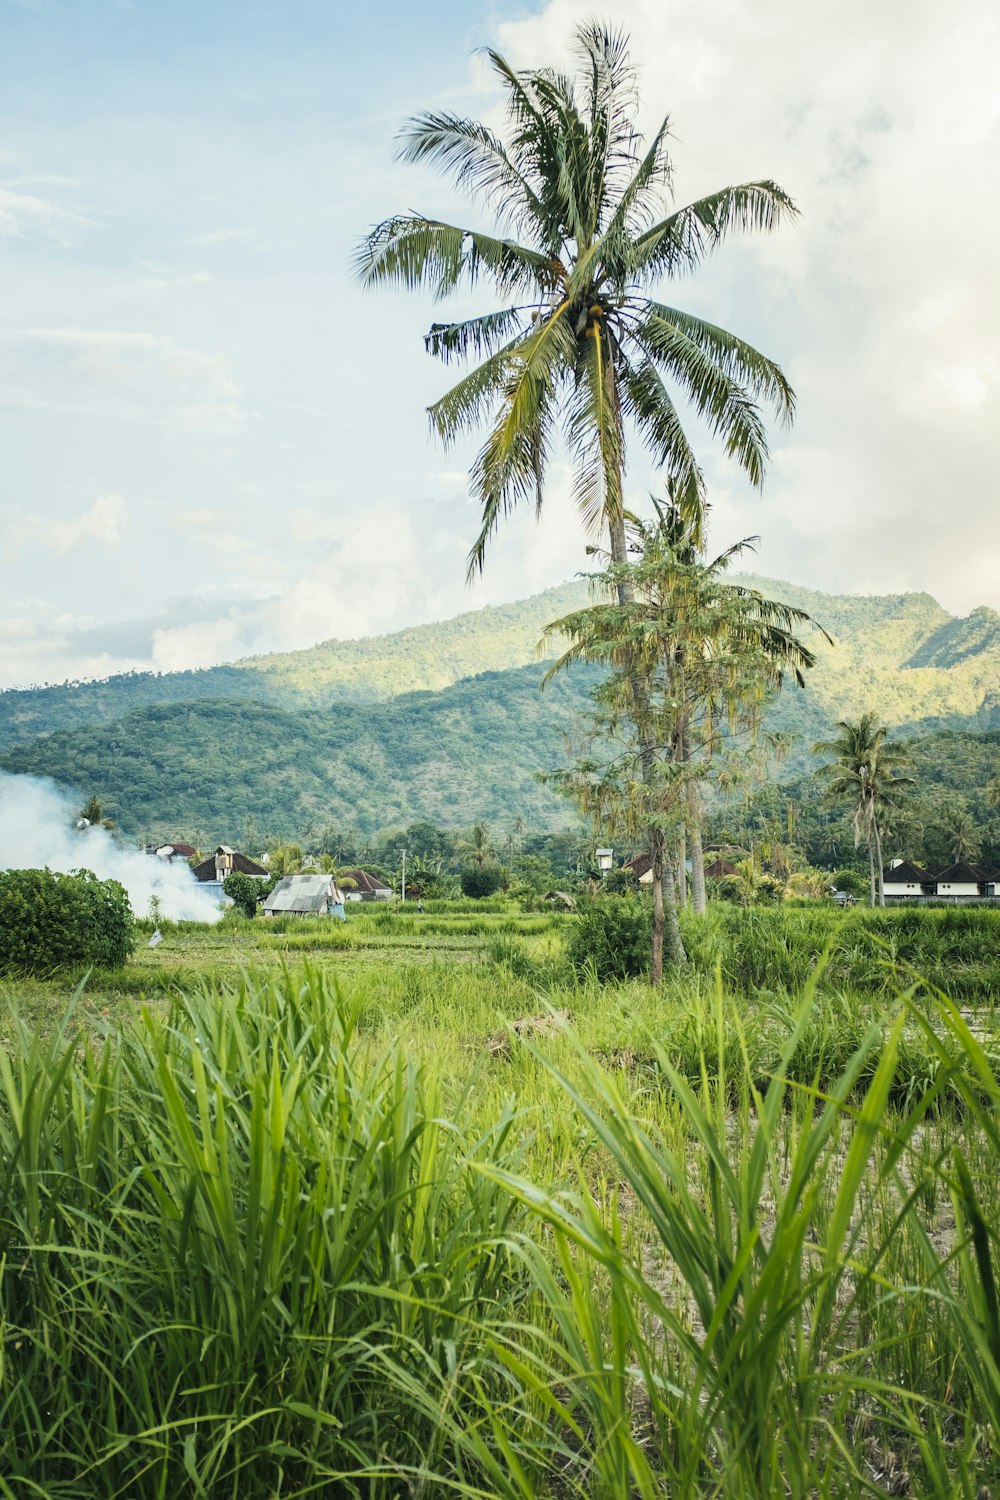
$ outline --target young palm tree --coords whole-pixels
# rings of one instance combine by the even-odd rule
[[[597,762],[589,760],[557,780],[580,798],[603,832],[645,840],[652,864],[654,908],[651,975],[658,982],[664,950],[675,965],[685,961],[677,917],[675,883],[665,837],[684,818],[691,832],[696,871],[701,863],[699,786],[721,741],[721,729],[756,731],[763,706],[773,698],[787,675],[804,686],[804,672],[814,664],[814,655],[793,632],[810,617],[742,585],[724,582],[721,575],[746,544],[732,547],[711,562],[702,561],[692,540],[693,531],[675,506],[655,502],[655,524],[627,516],[630,562],[623,568],[613,564],[594,581],[610,595],[621,594],[621,574],[627,573],[626,601],[600,603],[564,617],[547,628],[547,633],[564,635],[571,644],[545,677],[580,659],[608,666],[609,677],[594,691],[596,738],[613,743],[616,753]],[[704,910],[704,868],[694,883],[697,909]]]
[[[869,857],[870,905],[884,906],[881,824],[882,809],[894,805],[902,789],[913,784],[912,778],[901,774],[901,768],[911,763],[905,749],[888,741],[888,729],[879,723],[877,714],[868,712],[856,722],[838,721],[838,734],[832,739],[813,745],[813,753],[833,755],[836,759],[818,768],[815,774],[827,782],[827,795],[833,799],[853,803],[853,824],[856,848],[864,839]]]
[[[504,515],[524,500],[541,508],[546,467],[557,432],[566,437],[575,465],[575,497],[589,527],[607,531],[615,563],[625,563],[624,483],[626,426],[632,423],[674,485],[679,503],[699,538],[704,503],[702,475],[674,402],[673,391],[690,403],[755,485],[762,482],[768,451],[760,402],[786,422],[793,415],[794,393],[777,365],[734,334],[654,298],[657,283],[691,273],[732,231],[771,231],[797,211],[784,190],[767,180],[726,187],[681,209],[670,208],[671,169],[666,118],[644,150],[636,126],[636,80],[624,34],[591,22],[576,31],[577,78],[548,67],[517,72],[497,51],[486,53],[507,97],[507,128],[501,136],[482,123],[444,111],[420,114],[402,131],[402,159],[435,164],[495,217],[491,233],[414,214],[396,215],[375,227],[360,246],[356,267],[363,283],[427,287],[440,299],[463,286],[490,281],[503,305],[478,317],[431,325],[424,344],[442,362],[476,361],[475,366],[429,409],[433,428],[447,445],[488,423],[489,431],[471,474],[483,521],[469,558],[469,574],[482,569],[487,543]]]

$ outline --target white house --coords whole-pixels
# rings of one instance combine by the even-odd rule
[[[894,859],[888,868],[883,870],[883,889],[885,897],[918,897],[931,893],[933,881],[929,873],[921,869],[911,862],[901,859]]]
[[[935,894],[942,897],[976,897],[984,894],[984,872],[978,870],[966,862],[960,861],[937,873],[935,880]]]

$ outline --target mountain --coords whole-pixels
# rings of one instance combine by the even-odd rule
[[[520,814],[540,828],[568,821],[570,808],[536,776],[567,762],[566,741],[593,678],[575,670],[541,694],[537,646],[545,623],[587,602],[587,584],[578,581],[510,605],[491,607],[382,637],[328,642],[305,651],[267,656],[197,672],[127,675],[97,682],[0,693],[0,767],[48,775],[108,804],[128,831],[156,831],[172,837],[196,831],[230,840],[247,813],[275,834],[296,832],[310,819],[371,829],[420,817],[448,825]],[[747,576],[741,580],[806,611],[833,636],[833,644],[810,632],[818,660],[805,690],[787,689],[768,713],[768,726],[799,736],[783,768],[789,777],[806,773],[813,765],[809,747],[837,720],[871,709],[907,733],[1000,729],[1000,616],[985,607],[956,620],[927,593],[866,597],[821,594],[786,582]]]
[[[575,668],[539,691],[545,668],[539,664],[502,673],[484,673],[437,692],[408,693],[383,704],[342,704],[330,709],[287,710],[274,705],[228,699],[138,708],[110,726],[64,729],[9,751],[0,761],[2,769],[45,776],[96,793],[126,832],[173,839],[189,832],[201,846],[233,838],[249,814],[265,832],[286,837],[300,832],[310,820],[320,826],[350,826],[364,832],[421,818],[449,826],[522,816],[538,831],[572,821],[573,811],[536,776],[566,762],[565,740],[587,703],[594,672]]]
[[[0,691],[0,751],[31,740],[38,734],[73,726],[115,722],[125,713],[144,706],[226,699],[272,704],[288,709],[328,707],[336,702],[374,703],[416,690],[440,690],[477,673],[520,667],[539,660],[538,646],[545,624],[588,602],[588,586],[583,581],[567,583],[521,601],[467,612],[443,623],[427,624],[380,637],[328,641],[304,650],[261,656],[211,668],[169,673],[126,673],[103,680]]]

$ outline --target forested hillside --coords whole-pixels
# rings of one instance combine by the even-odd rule
[[[474,819],[522,816],[541,829],[569,820],[572,810],[535,775],[567,763],[565,739],[578,712],[587,707],[586,680],[579,672],[539,693],[543,671],[535,651],[545,623],[586,601],[587,585],[579,581],[528,600],[371,640],[338,642],[200,672],[122,678],[0,696],[0,766],[43,775],[100,797],[128,831],[229,839],[248,814],[274,835],[294,833],[312,818],[342,820],[368,830],[420,817],[454,827]],[[1000,728],[1000,617],[985,608],[957,621],[925,594],[863,598],[824,595],[767,579],[746,580],[805,610],[833,635],[833,645],[810,633],[819,660],[804,691],[787,688],[769,712],[766,727],[794,736],[781,774],[794,780],[812,770],[811,746],[838,720],[871,709],[908,736],[940,729],[979,731]],[[803,782],[803,802],[814,800]]]
[[[375,703],[417,690],[440,690],[474,674],[525,666],[538,660],[537,648],[545,624],[588,601],[587,584],[580,580],[515,603],[465,613],[451,620],[368,639],[330,641],[304,651],[266,656],[204,670],[166,674],[127,674],[104,681],[0,692],[0,752],[42,734],[79,725],[112,724],[140,706],[225,699],[273,705],[287,709],[323,709],[335,703]],[[827,595],[786,582],[747,576],[745,581],[808,612],[835,638],[831,648],[816,634],[812,642],[820,658],[806,694],[790,695],[777,712],[781,725],[808,737],[835,719],[873,708],[894,726],[923,721],[987,728],[1000,723],[1000,615],[983,607],[964,619],[954,619],[927,593],[866,597]]]
[[[562,675],[541,692],[542,665],[502,673],[485,673],[437,693],[411,693],[384,703],[299,711],[229,699],[138,708],[113,725],[60,731],[0,757],[2,768],[46,776],[95,793],[126,832],[168,837],[194,836],[199,846],[232,839],[249,815],[265,834],[295,835],[309,822],[350,824],[365,833],[389,824],[424,819],[454,827],[478,817],[495,820],[520,816],[540,830],[572,821],[574,810],[535,776],[566,762],[565,737],[585,705],[592,676],[584,668]]]
[[[994,803],[990,784],[1000,775],[1000,730],[982,733],[950,730],[914,735],[906,745],[912,762],[904,771],[912,780],[897,806],[885,810],[884,846],[886,858],[905,856],[926,867],[941,867],[960,857],[1000,868],[1000,805]],[[789,846],[797,858],[827,869],[856,862],[851,805],[831,803],[814,777],[806,773],[758,788],[747,787],[728,800],[716,799],[710,815],[711,838],[745,847],[781,844]]]
[[[419,626],[385,636],[329,641],[305,650],[258,657],[207,669],[164,674],[128,673],[97,682],[72,683],[22,690],[0,691],[0,750],[58,729],[116,721],[129,711],[148,705],[226,699],[267,703],[286,708],[324,708],[335,702],[372,703],[417,690],[439,690],[474,674],[525,666],[539,659],[538,646],[545,624],[588,601],[587,584],[576,581],[514,603],[467,612],[445,622]]]

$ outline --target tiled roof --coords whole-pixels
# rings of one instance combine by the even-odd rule
[[[237,851],[232,853],[232,872],[246,874],[259,877],[265,877],[270,873],[267,868],[245,855]],[[196,866],[193,872],[197,880],[201,882],[217,880],[216,854],[213,854]]]
[[[904,860],[900,863],[883,869],[883,883],[912,884],[923,884],[932,881],[935,877],[929,872],[923,870],[912,862]]]
[[[340,872],[341,879],[345,881],[350,880],[354,882],[356,890],[363,894],[371,894],[381,891],[387,891],[392,889],[380,877],[362,869],[345,869]]]
[[[937,872],[934,878],[938,883],[942,882],[956,884],[980,884],[984,877],[980,870],[965,861],[959,861]]]

